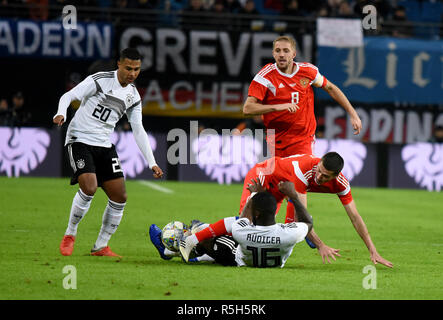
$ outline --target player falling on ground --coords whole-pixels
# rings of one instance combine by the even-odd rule
[[[219,236],[215,238],[209,238],[197,244],[196,249],[192,248],[187,252],[185,241],[181,240],[180,252],[185,261],[212,261],[207,258],[201,259],[195,258],[191,259],[190,255],[193,250],[198,254],[204,254],[217,263],[224,265],[237,266],[266,267],[283,267],[291,254],[296,243],[302,241],[312,227],[312,218],[299,200],[292,182],[285,181],[278,184],[278,189],[293,201],[296,208],[299,222],[295,222],[287,224],[275,223],[275,212],[277,205],[276,198],[264,190],[255,179],[249,189],[252,193],[239,217],[231,217],[223,219],[223,227],[228,235]],[[161,243],[160,236],[161,230],[152,226],[150,230],[151,240],[158,250],[162,259],[170,259],[170,256],[164,256],[165,248]]]
[[[258,179],[263,187],[276,198],[278,204],[276,213],[286,195],[280,191],[278,185],[280,181],[290,181],[294,183],[299,198],[304,207],[307,207],[306,192],[334,193],[338,195],[355,229],[362,239],[370,252],[370,259],[375,264],[380,263],[388,267],[393,267],[392,263],[381,256],[374,245],[364,222],[357,209],[351,193],[350,184],[341,172],[344,162],[341,156],[335,152],[329,152],[321,158],[317,158],[311,155],[300,155],[283,158],[274,157],[259,163],[249,171],[245,178],[240,207],[241,211],[246,204],[250,193],[249,187],[250,181]],[[206,229],[186,239],[186,244],[192,247],[197,243],[213,236],[218,236],[225,233],[223,221],[218,221]],[[328,262],[330,257],[336,260],[335,256],[340,256],[339,249],[330,248],[324,244],[312,228],[310,233],[324,263],[326,258]],[[292,216],[293,221],[296,216]]]
[[[87,212],[98,187],[102,187],[108,198],[108,202],[103,215],[102,225],[97,239],[91,251],[91,255],[98,256],[118,256],[109,249],[108,242],[120,224],[127,198],[124,177],[115,147],[110,141],[110,137],[118,121],[126,114],[131,125],[134,137],[137,144],[152,171],[155,178],[162,178],[163,172],[156,163],[147,135],[142,123],[142,112],[141,99],[134,83],[140,72],[141,56],[136,49],[128,48],[121,51],[117,70],[108,72],[99,72],[87,77],[75,87],[60,98],[57,114],[53,117],[53,122],[60,126],[66,121],[66,112],[72,101],[78,100],[82,102],[70,123],[68,128],[65,142],[73,174],[70,185],[79,184],[79,189],[73,200],[67,229],[60,245],[60,251],[62,255],[68,256],[72,254],[78,225]]]
[[[243,114],[248,115],[262,115],[265,128],[275,130],[275,135],[267,135],[267,141],[272,154],[276,156],[283,157],[299,154],[313,154],[316,126],[316,120],[314,112],[314,92],[312,87],[322,88],[340,105],[345,109],[349,116],[355,134],[359,134],[363,125],[357,113],[343,92],[335,85],[320,73],[317,67],[309,63],[303,62],[295,62],[296,52],[296,44],[294,38],[287,36],[280,36],[273,41],[273,55],[275,62],[267,64],[256,74],[249,87],[248,96],[243,107]],[[292,205],[289,201],[287,208],[288,217],[284,222],[291,222],[290,217],[293,211]],[[307,239],[308,244],[313,247],[312,243]]]
[[[198,244],[191,252],[189,262],[200,262],[205,261],[214,262],[226,266],[236,266],[235,258],[235,254],[238,243],[233,239],[231,235],[223,235],[217,237],[205,240]],[[162,230],[157,225],[152,224],[149,229],[149,234],[151,242],[157,249],[162,259],[166,260],[170,260],[175,257],[180,257],[180,252],[171,250],[165,247],[162,241]],[[190,226],[189,230],[184,233],[185,237],[191,235],[209,226],[209,224],[196,220],[192,220]],[[234,221],[240,217],[225,218],[230,219]]]

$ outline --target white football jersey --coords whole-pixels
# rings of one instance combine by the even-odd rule
[[[71,97],[81,101],[81,105],[75,114],[69,125],[66,136],[65,145],[75,142],[81,142],[89,145],[107,147],[111,147],[110,137],[117,123],[126,112],[130,123],[142,123],[141,98],[136,88],[132,83],[123,88],[117,78],[117,70],[108,72],[99,72],[87,77],[68,93],[72,96]]]
[[[239,266],[267,267],[283,267],[291,254],[296,243],[303,241],[308,232],[308,224],[296,222],[285,224],[278,223],[270,226],[260,226],[254,225],[246,218],[240,218],[232,225],[232,236],[238,243],[235,260]]]

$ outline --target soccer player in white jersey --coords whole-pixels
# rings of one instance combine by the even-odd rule
[[[303,241],[307,234],[312,228],[313,223],[312,218],[299,200],[292,182],[285,181],[278,184],[278,188],[293,201],[296,212],[299,222],[295,222],[284,224],[276,223],[275,218],[275,212],[277,205],[276,199],[269,192],[264,192],[259,182],[254,180],[254,185],[250,186],[252,193],[239,218],[235,217],[225,218],[225,226],[227,233],[232,233],[232,237],[238,244],[235,253],[235,261],[238,266],[265,267],[283,267],[291,254],[296,243]],[[191,242],[184,239],[180,243],[180,252],[184,260],[188,262],[193,246],[188,245]],[[198,239],[194,235],[187,238],[194,240],[194,246],[198,244]]]
[[[297,214],[301,222],[294,222],[285,224],[275,223],[275,212],[277,203],[274,197],[270,194],[266,192],[260,192],[255,194],[250,201],[251,209],[247,211],[243,218],[242,215],[232,226],[232,236],[239,244],[237,248],[235,259],[239,266],[268,267],[283,267],[291,254],[296,243],[303,241],[307,234],[312,228],[312,218],[308,213],[306,209],[299,201],[293,183],[289,182],[279,182],[279,189],[291,199],[294,201]],[[251,212],[248,217],[247,212]]]
[[[107,243],[120,224],[127,198],[124,177],[115,147],[110,141],[110,137],[118,121],[126,114],[130,123],[137,144],[153,172],[153,176],[158,179],[164,176],[161,168],[157,165],[145,130],[142,123],[142,110],[141,99],[134,83],[140,72],[141,62],[141,56],[137,50],[132,48],[123,49],[117,62],[118,70],[108,72],[99,72],[89,76],[71,90],[65,93],[60,99],[57,112],[52,121],[60,127],[66,120],[66,112],[72,101],[78,100],[82,102],[70,123],[67,132],[65,143],[73,173],[71,185],[79,184],[79,189],[73,200],[67,229],[60,245],[60,251],[62,255],[69,256],[73,251],[78,225],[87,212],[98,187],[102,187],[108,198],[108,202],[103,215],[102,225],[97,239],[91,251],[91,255],[98,256],[120,256],[111,251]]]

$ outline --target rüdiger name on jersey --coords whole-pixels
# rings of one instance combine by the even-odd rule
[[[284,224],[278,223],[268,226],[253,225],[247,218],[241,218],[234,223],[232,227],[232,237],[239,243],[236,253],[236,261],[239,266],[272,267],[278,266],[283,267],[291,254],[295,245],[304,240],[308,232],[308,227],[306,223],[296,223]]]
[[[246,241],[249,241],[257,243],[266,244],[280,244],[281,242],[281,238],[277,236],[278,237],[264,236],[252,234],[247,234],[246,239]]]

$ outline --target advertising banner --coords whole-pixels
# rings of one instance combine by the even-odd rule
[[[389,151],[388,182],[388,187],[393,188],[418,188],[433,191],[441,192],[443,188],[443,143],[417,143],[405,145],[396,145],[390,146]]]
[[[138,49],[143,54],[142,70],[137,81],[137,85],[141,93],[143,101],[143,111],[145,115],[238,118],[242,117],[242,107],[247,95],[249,85],[256,73],[266,64],[274,61],[272,54],[272,42],[281,34],[265,32],[237,32],[206,30],[184,30],[165,28],[149,29],[138,27],[131,27],[120,31],[119,43],[120,49],[130,46]],[[297,40],[297,58],[301,61],[310,61],[312,56],[312,35],[302,35],[292,34]]]
[[[362,121],[362,129],[359,135],[355,136],[349,117],[346,112],[341,106],[337,105],[322,104],[318,103],[315,111],[324,116],[319,117],[319,121],[324,127],[324,138],[331,139],[344,138],[373,143],[392,143],[399,144],[421,142],[426,142],[432,140],[434,135],[434,128],[437,126],[443,126],[443,113],[439,112],[437,108],[398,108],[391,104],[373,106],[365,104],[354,103],[353,105]]]
[[[62,176],[62,152],[66,152],[63,147],[62,138],[62,132],[58,130],[50,130],[38,128],[18,128],[0,127],[0,175],[5,175],[9,177],[29,176],[58,177]],[[146,161],[140,151],[136,143],[131,131],[117,131],[112,134],[111,141],[116,147],[120,162],[126,179],[140,179],[149,180],[154,179]],[[157,164],[163,169],[166,180],[168,172],[166,135],[158,133],[147,133]]]
[[[152,172],[136,143],[132,131],[117,131],[112,134],[111,138],[111,142],[115,145],[117,153],[119,157],[120,163],[126,179],[133,179],[154,180]],[[164,179],[167,179],[168,174],[167,149],[166,134],[154,133],[148,133],[149,141],[156,161],[158,165],[164,172]]]
[[[0,18],[0,57],[18,57],[51,58],[88,59],[107,59],[112,56],[113,40],[113,25],[109,23],[77,23],[75,28],[64,28],[62,21],[48,21],[16,20]]]
[[[262,135],[221,135],[208,132],[188,135],[184,130],[176,129],[167,134],[147,133],[157,162],[165,173],[165,179],[168,179],[168,170],[178,171],[175,178],[179,181],[193,181],[214,182],[220,184],[242,183],[249,170],[257,163],[271,156]],[[375,187],[380,186],[380,177],[386,181],[384,186],[391,188],[412,188],[440,192],[443,187],[443,143],[433,143],[390,144],[381,149],[377,145],[348,139],[316,139],[314,155],[320,157],[330,151],[338,152],[344,159],[345,164],[342,172],[352,186]],[[62,177],[62,131],[37,128],[18,128],[0,127],[0,175],[11,177],[31,176]],[[137,146],[131,131],[119,131],[113,133],[111,140],[115,145],[126,179],[153,180],[152,173]],[[381,153],[383,148],[387,151]]]
[[[60,132],[55,130],[49,130],[38,128],[18,128],[0,127],[0,175],[5,175],[9,177],[32,176],[61,177],[61,173],[62,149]]]
[[[197,159],[197,163],[193,164],[187,163],[179,165],[179,180],[188,181],[212,181],[220,184],[243,183],[244,178],[250,169],[257,163],[269,157],[269,153],[266,148],[266,142],[249,137],[233,137],[223,140],[222,136],[215,135],[208,138],[193,140],[191,151]],[[338,152],[345,159],[345,165],[342,172],[351,183],[351,185],[373,187],[377,187],[377,161],[376,157],[375,146],[370,144],[365,144],[356,141],[339,139],[333,140],[316,139],[314,155],[320,157],[330,151]],[[249,145],[250,150],[244,149],[243,144]],[[226,160],[230,158],[230,162]]]
[[[389,37],[364,37],[364,47],[342,48],[322,46],[318,47],[318,56],[317,65],[321,73],[340,87],[351,101],[373,103],[388,103],[443,104],[443,64],[442,60],[443,40],[433,40],[401,39]],[[331,99],[323,90],[318,90],[318,97],[325,99]]]

